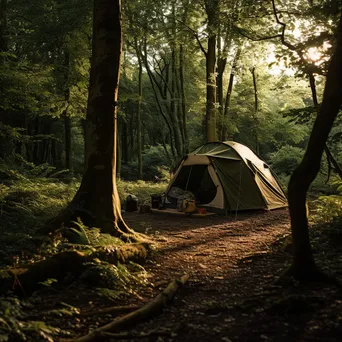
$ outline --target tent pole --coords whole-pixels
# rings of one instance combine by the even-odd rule
[[[191,166],[189,174],[186,185],[185,190],[186,191],[187,191],[190,178],[192,171],[193,166]]]
[[[235,216],[235,220],[237,219],[237,215],[239,203],[241,191],[242,175],[242,164],[240,161],[240,172],[239,187],[238,198],[236,207]]]

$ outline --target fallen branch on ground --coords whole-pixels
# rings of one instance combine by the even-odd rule
[[[87,312],[82,312],[81,311],[80,316],[85,317],[97,315],[106,314],[120,314],[130,312],[134,310],[136,310],[140,308],[140,306],[134,305],[127,305],[125,306],[114,306],[96,310]]]
[[[172,331],[168,330],[155,330],[145,333],[131,333],[127,332],[117,333],[102,332],[98,332],[96,336],[96,341],[102,341],[116,339],[135,339],[153,337],[157,337],[162,336],[171,337],[172,335]]]
[[[171,302],[180,287],[185,285],[189,279],[189,275],[185,274],[180,279],[176,279],[171,282],[164,291],[159,294],[156,298],[146,305],[139,309],[133,312],[115,320],[108,324],[95,330],[89,334],[73,340],[75,342],[88,342],[99,341],[99,336],[103,333],[113,333],[121,331],[128,328],[131,328],[142,322],[147,320],[159,314],[167,304]]]

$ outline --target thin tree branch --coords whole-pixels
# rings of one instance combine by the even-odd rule
[[[198,32],[193,29],[181,20],[177,18],[167,15],[162,15],[167,18],[171,18],[176,21],[180,23],[185,27],[192,33],[196,40],[201,50],[204,54],[206,56],[207,56],[207,52],[203,46],[199,38],[198,33]]]

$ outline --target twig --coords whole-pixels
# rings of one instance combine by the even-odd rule
[[[99,332],[96,335],[96,341],[102,341],[114,339],[137,339],[141,338],[154,337],[165,336],[170,337],[172,336],[172,332],[168,330],[155,330],[145,333],[133,333],[125,332],[119,333]]]
[[[117,314],[120,313],[124,313],[131,312],[131,311],[139,309],[139,306],[135,305],[128,305],[124,306],[114,306],[96,310],[93,311],[83,312],[80,313],[80,316],[84,317],[98,315],[105,314],[109,314],[113,313]]]

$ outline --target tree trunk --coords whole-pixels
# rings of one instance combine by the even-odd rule
[[[288,187],[288,197],[291,220],[291,226],[294,254],[293,262],[288,273],[299,279],[306,279],[304,280],[316,279],[319,274],[313,257],[308,230],[308,223],[306,211],[306,196],[309,187],[319,171],[322,156],[329,133],[338,114],[342,101],[340,90],[342,86],[342,16],[339,25],[335,52],[332,57],[329,67],[327,77],[322,103],[311,133],[307,148],[302,161],[292,175]]]
[[[312,94],[312,98],[315,109],[316,109],[317,115],[319,114],[319,107],[316,88],[315,77],[312,71],[308,71],[308,74],[310,86]],[[333,156],[328,147],[326,143],[325,146],[324,150],[326,154],[328,162],[332,164],[335,171],[340,177],[342,180],[342,171],[338,163]],[[329,174],[328,177],[329,179]]]
[[[219,9],[219,0],[206,0],[205,5],[207,15],[208,19],[208,28],[209,34],[208,43],[208,47],[206,55],[206,87],[207,91],[206,96],[206,117],[205,121],[207,142],[217,141],[216,132],[216,79],[215,75],[216,69],[216,40],[217,36],[215,32],[217,24],[217,17]]]
[[[175,48],[172,49],[171,64],[171,90],[170,115],[172,123],[173,128],[175,145],[177,153],[177,156],[181,156],[183,148],[182,150],[181,138],[178,119],[176,100],[176,63]]]
[[[259,153],[259,148],[258,129],[258,122],[257,118],[258,108],[258,94],[256,77],[255,72],[255,67],[251,68],[251,71],[253,79],[254,97],[254,111],[252,116],[253,120],[254,129],[255,141],[255,150],[258,155]]]
[[[152,88],[158,107],[159,110],[167,126],[170,136],[170,144],[171,152],[174,158],[176,155],[176,153],[173,141],[173,130],[171,125],[163,109],[161,101],[156,90],[156,82],[153,74],[150,68],[148,60],[147,51],[146,40],[144,43],[144,54],[145,55],[141,54],[143,62],[148,74]]]
[[[116,157],[117,163],[115,172],[116,178],[120,180],[121,179],[121,175],[122,157],[122,143],[120,137],[120,131],[118,126],[117,128],[117,142]]]
[[[64,123],[64,140],[65,162],[65,168],[69,170],[73,169],[72,161],[71,136],[71,119],[68,113],[69,102],[70,100],[69,77],[69,72],[70,56],[69,52],[65,50],[64,53],[64,61],[63,65],[64,81],[63,87],[64,93],[64,99],[66,106],[61,116],[62,116]]]
[[[187,122],[186,101],[185,93],[184,80],[184,58],[183,45],[181,44],[180,46],[179,63],[180,86],[181,108],[183,125],[184,145],[184,154],[190,153],[189,152],[189,140],[187,126]]]
[[[227,30],[224,39],[224,45],[222,50],[221,47],[221,24],[219,24],[219,29],[220,27],[218,38],[218,43],[217,41],[218,48],[217,65],[216,72],[217,98],[219,118],[218,133],[218,137],[222,139],[224,127],[224,115],[223,92],[223,77],[227,62],[227,57],[228,51],[230,47],[231,37],[230,30],[231,32],[231,20],[229,23],[226,29]]]
[[[143,171],[142,150],[142,127],[141,118],[142,96],[142,64],[141,57],[137,52],[138,58],[138,63],[139,67],[138,76],[138,96],[137,117],[137,145],[138,167],[138,179],[142,179],[143,177]]]
[[[72,162],[71,141],[71,119],[65,111],[65,113],[63,117],[64,122],[65,142],[65,168],[71,171],[72,171],[73,167]]]
[[[120,118],[120,127],[119,131],[121,131],[121,146],[122,146],[121,150],[122,154],[121,153],[121,158],[124,163],[128,163],[129,159],[128,145],[128,130],[127,117],[125,118]]]
[[[229,80],[225,102],[223,115],[222,134],[221,138],[223,142],[224,141],[228,139],[228,136],[232,138],[232,134],[227,131],[227,123],[230,106],[231,96],[233,88],[234,80],[235,75],[238,62],[240,58],[241,52],[241,46],[239,46],[236,53],[233,61],[231,70]]]
[[[86,225],[99,227],[102,231],[118,236],[122,236],[126,233],[134,233],[126,225],[121,215],[119,196],[117,190],[115,172],[116,168],[117,134],[117,101],[120,63],[121,59],[122,40],[121,35],[121,5],[120,0],[94,0],[93,39],[90,80],[86,121],[86,137],[89,157],[80,187],[74,198],[67,208],[50,223],[51,228],[59,227],[63,223],[67,224],[78,216]]]
[[[184,128],[183,119],[182,104],[181,95],[180,84],[179,69],[177,68],[175,69],[176,87],[177,109],[177,117],[179,126],[181,141],[182,150],[182,154],[184,154],[185,148],[185,141]]]

